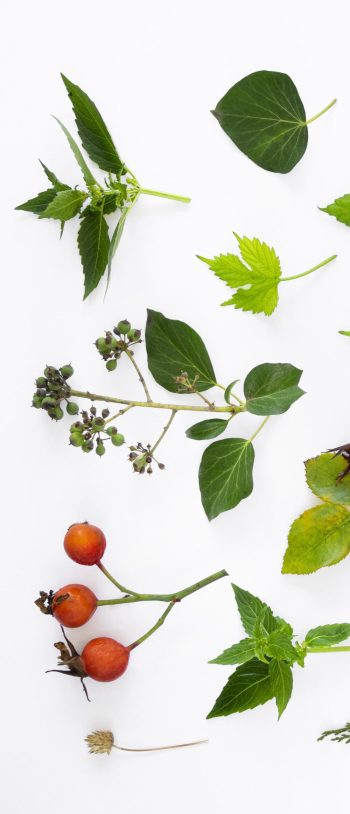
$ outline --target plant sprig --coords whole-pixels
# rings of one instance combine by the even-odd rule
[[[40,218],[51,218],[58,220],[61,225],[61,236],[66,222],[75,217],[79,217],[78,246],[84,273],[84,299],[94,290],[107,270],[107,286],[110,278],[112,262],[121,238],[127,217],[141,195],[149,195],[189,203],[191,198],[157,191],[143,187],[128,166],[121,160],[108,129],[95,104],[84,91],[62,74],[61,75],[71,101],[78,131],[83,147],[92,161],[107,173],[103,186],[93,175],[77,143],[62,122],[54,117],[64,133],[82,173],[86,186],[85,190],[74,188],[58,180],[54,173],[41,162],[44,171],[51,184],[49,188],[41,192],[35,197],[19,205],[15,209],[32,212]],[[106,216],[119,212],[119,219],[110,238]]]
[[[107,405],[98,416],[94,403],[88,410],[81,410],[81,417],[72,424],[70,430],[70,443],[87,454],[93,450],[101,457],[105,454],[107,442],[121,447],[126,439],[114,423],[133,408],[164,410],[169,412],[169,417],[158,438],[152,443],[137,442],[131,445],[129,456],[134,472],[152,474],[154,463],[161,469],[165,468],[155,454],[179,411],[216,415],[187,428],[186,436],[196,440],[212,439],[224,433],[233,419],[244,411],[264,418],[250,438],[228,438],[211,443],[204,452],[199,469],[199,484],[203,506],[209,520],[234,507],[251,493],[253,487],[254,439],[265,425],[269,416],[283,413],[305,393],[299,386],[302,371],[287,363],[261,364],[253,368],[246,377],[243,386],[244,400],[232,390],[238,381],[231,382],[227,387],[218,384],[208,352],[201,337],[187,323],[169,319],[159,312],[149,310],[146,327],[146,348],[149,368],[156,382],[170,392],[198,398],[198,403],[184,403],[160,402],[152,400],[149,388],[134,357],[133,346],[141,342],[141,331],[134,329],[126,319],[119,322],[114,329],[96,340],[96,347],[108,370],[114,371],[122,354],[133,364],[147,399],[143,401],[116,396],[105,396],[91,391],[73,388],[68,382],[74,370],[69,364],[60,368],[48,366],[36,381],[36,390],[33,397],[33,407],[45,410],[53,420],[62,420],[64,403],[69,414],[77,415],[80,408],[75,399],[119,405],[118,412],[111,416]],[[203,393],[215,387],[223,391],[224,403],[219,405]]]

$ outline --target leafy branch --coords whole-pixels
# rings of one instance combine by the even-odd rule
[[[123,354],[132,363],[145,393],[147,401],[115,396],[102,395],[92,391],[73,388],[69,382],[74,371],[70,364],[59,368],[48,365],[36,381],[36,390],[33,397],[33,406],[46,412],[55,421],[63,419],[65,405],[67,414],[77,416],[80,411],[80,405],[72,399],[92,401],[89,411],[82,409],[80,417],[70,426],[70,444],[86,453],[93,451],[102,458],[108,442],[117,447],[125,444],[125,437],[113,422],[120,419],[131,409],[138,408],[170,411],[170,415],[158,438],[152,443],[138,443],[130,446],[129,456],[134,472],[152,474],[154,462],[162,470],[165,466],[155,458],[155,453],[169,430],[178,412],[195,412],[217,416],[203,420],[187,429],[186,436],[197,441],[216,438],[225,432],[233,419],[245,411],[264,419],[249,439],[227,438],[210,444],[204,452],[199,469],[199,484],[204,510],[210,520],[235,506],[250,494],[253,488],[254,439],[266,423],[268,416],[284,413],[304,392],[299,386],[302,371],[289,364],[261,364],[252,369],[245,378],[243,386],[244,400],[234,392],[237,379],[225,387],[217,383],[211,360],[201,337],[186,323],[169,319],[159,312],[149,310],[145,332],[148,367],[156,382],[170,392],[199,398],[201,403],[184,403],[160,402],[152,400],[144,376],[134,358],[134,346],[141,342],[141,331],[132,327],[127,320],[120,321],[112,331],[108,331],[96,340],[96,347],[108,371],[115,371]],[[216,386],[224,394],[224,404],[217,404],[202,394]],[[119,411],[111,416],[107,406],[98,416],[94,402],[119,405]]]
[[[62,74],[62,78],[71,101],[78,131],[83,148],[94,163],[108,174],[102,186],[96,179],[88,166],[78,145],[63,123],[54,117],[65,135],[83,176],[86,186],[83,191],[63,183],[41,162],[44,171],[52,186],[15,208],[31,212],[41,218],[52,218],[60,221],[62,234],[65,222],[78,216],[81,222],[78,233],[78,247],[85,277],[84,299],[94,290],[107,270],[107,286],[110,276],[112,262],[121,238],[127,217],[141,195],[150,195],[186,203],[190,203],[190,198],[153,190],[141,186],[135,175],[120,158],[109,131],[96,106],[86,93]],[[119,218],[110,238],[106,216],[119,212]]]

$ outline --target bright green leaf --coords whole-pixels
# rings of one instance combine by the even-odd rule
[[[272,689],[269,671],[269,665],[263,663],[257,659],[253,659],[248,662],[239,666],[230,678],[216,701],[212,710],[206,717],[209,718],[224,716],[254,708],[265,703],[272,698],[274,694]]]
[[[289,636],[277,629],[271,632],[268,638],[265,653],[271,658],[278,660],[283,660],[291,663],[295,658],[295,651]]]
[[[122,236],[128,211],[128,209],[122,210],[118,221],[110,241],[109,251],[108,258],[107,281],[106,291],[107,291],[109,284],[111,272],[112,262]]]
[[[64,222],[76,216],[79,212],[83,204],[87,197],[86,193],[84,193],[78,190],[68,189],[69,190],[60,191],[56,193],[54,198],[45,209],[39,215],[40,218],[50,218],[57,219]]]
[[[185,372],[189,380],[197,391],[207,390],[215,385],[215,374],[206,348],[200,336],[187,323],[169,319],[159,312],[148,310],[146,329],[146,346],[149,368],[155,380],[166,389],[171,392],[191,392],[175,380]]]
[[[335,217],[338,221],[350,227],[350,194],[345,194],[344,196],[335,199],[333,203],[323,208],[319,207],[321,211],[325,212],[330,215]]]
[[[337,624],[331,624],[317,627],[308,631],[305,637],[305,643],[308,647],[331,646],[341,642],[349,638],[350,636],[350,624],[346,623],[339,623]]]
[[[341,330],[340,329],[339,334],[346,336],[350,336],[350,331]]]
[[[227,386],[224,392],[224,398],[227,404],[232,405],[231,396],[233,388],[239,381],[240,380],[234,380]]]
[[[193,425],[186,430],[186,436],[191,439],[196,440],[203,440],[215,438],[224,432],[228,424],[227,420],[214,418],[199,422]]]
[[[55,198],[56,194],[56,189],[50,188],[46,190],[39,193],[35,198],[31,199],[24,203],[14,208],[18,210],[28,211],[38,215],[45,210],[51,201]]]
[[[244,439],[230,438],[212,443],[203,453],[199,471],[199,483],[203,507],[209,520],[213,519],[223,512],[233,508],[251,493],[253,488],[253,481],[252,474],[254,459],[254,450],[251,442]]]
[[[247,638],[223,651],[223,653],[208,663],[212,664],[231,665],[244,663],[254,658],[255,654],[255,639]]]
[[[306,511],[297,519],[293,523],[290,530],[288,540],[288,546],[284,556],[282,573],[307,574],[326,566],[330,566],[340,561],[347,556],[350,550],[350,513],[342,506],[329,503],[312,508]]]
[[[271,608],[257,597],[233,583],[232,586],[243,627],[248,636],[254,636],[256,623],[264,618],[266,629],[269,632],[274,629],[273,621],[274,617]]]
[[[49,168],[39,159],[41,165],[47,177],[51,181],[52,185],[57,192],[67,190],[72,188],[69,185],[63,184]]]
[[[107,225],[102,210],[99,212],[88,211],[82,219],[80,228],[78,234],[78,245],[84,272],[85,283],[84,300],[95,289],[104,273],[108,262],[109,246],[109,238]]]
[[[96,106],[89,96],[76,85],[71,82],[68,78],[61,74],[73,107],[77,127],[83,146],[90,157],[99,167],[109,172],[119,175],[123,169],[123,165],[118,154],[111,136]]]
[[[342,456],[335,456],[330,453],[326,453],[305,461],[306,478],[308,485],[314,494],[323,500],[338,504],[350,504],[350,478],[345,478],[341,480],[337,481],[337,479],[343,471],[346,465]]]
[[[293,676],[291,667],[284,661],[277,660],[273,659],[269,665],[269,673],[272,691],[275,698],[280,718],[290,699],[293,688]]]
[[[247,402],[246,407],[250,413],[263,416],[280,414],[288,410],[291,405],[305,393],[297,386],[303,372],[292,365],[280,363],[274,364],[266,363],[253,368],[247,376],[244,383],[244,391]]]
[[[60,126],[66,137],[74,155],[78,164],[79,165],[86,183],[89,188],[98,186],[97,182],[86,163],[84,158],[77,144],[72,136],[68,130],[62,122],[58,118],[54,116],[54,118]]]

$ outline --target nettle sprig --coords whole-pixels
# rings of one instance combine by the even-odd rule
[[[210,718],[224,716],[254,708],[274,699],[276,703],[279,719],[286,708],[293,690],[293,669],[296,665],[303,667],[308,654],[350,652],[350,645],[336,646],[350,637],[350,623],[340,623],[319,626],[308,631],[301,643],[296,641],[291,625],[282,618],[273,614],[271,608],[263,601],[235,585],[232,585],[239,613],[247,637],[227,649],[209,663],[223,665],[239,665],[228,681],[207,717]]]
[[[189,203],[190,198],[149,189],[142,186],[128,166],[121,160],[109,131],[96,106],[86,93],[62,74],[61,75],[71,101],[78,131],[82,145],[91,160],[107,174],[103,185],[95,178],[75,140],[62,122],[54,116],[66,137],[82,173],[86,186],[84,190],[64,184],[41,162],[44,171],[51,184],[49,188],[41,192],[35,197],[16,207],[17,210],[29,211],[37,215],[39,219],[52,218],[61,222],[61,236],[66,222],[75,217],[79,217],[78,246],[84,273],[84,299],[96,288],[107,269],[109,282],[112,261],[119,244],[125,225],[126,220],[141,194],[148,195]],[[110,238],[106,217],[116,212],[120,215]]]
[[[81,412],[81,417],[72,424],[70,430],[70,443],[85,453],[95,450],[98,456],[104,455],[107,441],[118,447],[124,444],[124,436],[119,429],[119,422],[126,413],[135,408],[160,410],[168,412],[168,418],[158,438],[153,443],[136,441],[129,448],[129,459],[135,472],[152,474],[154,464],[162,470],[165,466],[158,459],[158,448],[179,412],[200,413],[206,418],[189,427],[185,433],[188,438],[201,441],[215,438],[227,431],[232,420],[242,413],[247,412],[264,418],[249,438],[231,437],[211,443],[204,451],[199,468],[199,485],[203,506],[209,520],[236,506],[252,492],[254,455],[253,441],[265,425],[269,416],[284,413],[304,392],[299,386],[302,371],[290,364],[268,363],[258,365],[249,372],[244,381],[242,398],[234,391],[237,379],[225,386],[218,383],[207,349],[198,333],[185,323],[167,318],[159,312],[149,310],[145,332],[148,367],[156,382],[168,391],[198,399],[197,403],[174,403],[153,401],[149,387],[135,359],[133,346],[141,342],[141,331],[132,327],[127,320],[123,320],[96,340],[96,347],[108,370],[115,370],[123,354],[134,367],[147,399],[142,401],[116,396],[107,396],[69,386],[62,373],[63,368],[46,367],[43,377],[39,377],[33,400],[34,407],[46,410],[51,419],[60,420],[63,416],[62,404],[66,403],[68,413],[80,410],[73,398],[119,405],[118,412],[111,416],[107,405],[98,416],[95,406]],[[215,387],[223,392],[223,403],[218,405],[204,393]]]

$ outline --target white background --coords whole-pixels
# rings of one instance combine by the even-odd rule
[[[61,544],[68,524],[87,518],[103,528],[109,541],[104,563],[124,582],[139,590],[172,591],[225,566],[234,581],[261,597],[292,623],[299,635],[315,624],[350,620],[349,560],[309,577],[281,576],[280,569],[290,522],[314,501],[304,482],[303,459],[350,439],[348,374],[350,341],[336,332],[350,327],[349,294],[350,231],[316,209],[350,190],[349,139],[348,3],[318,2],[196,2],[60,2],[33,2],[3,3],[2,129],[1,192],[2,214],[2,446],[4,507],[2,517],[2,710],[0,726],[3,776],[1,792],[5,814],[83,810],[87,814],[112,811],[223,812],[244,806],[247,811],[327,811],[347,799],[350,746],[315,742],[322,729],[342,724],[350,717],[350,655],[309,657],[305,672],[296,667],[294,697],[279,724],[274,703],[240,715],[206,722],[205,717],[231,670],[205,663],[243,635],[227,579],[186,600],[171,614],[164,628],[132,656],[127,674],[116,684],[89,683],[92,704],[87,704],[78,683],[44,672],[55,665],[58,628],[32,605],[40,589],[84,581],[103,598],[114,593],[97,569],[84,570],[66,558]],[[288,361],[304,369],[303,385],[307,393],[287,414],[272,419],[256,442],[255,487],[251,497],[209,525],[201,506],[196,476],[203,445],[185,438],[188,417],[179,414],[160,451],[167,468],[149,478],[132,476],[125,449],[109,449],[103,461],[67,446],[68,419],[52,426],[43,414],[29,408],[34,380],[46,364],[74,363],[74,386],[139,398],[140,386],[123,361],[116,374],[107,374],[91,343],[123,316],[143,328],[147,306],[193,325],[205,339],[220,382],[243,377],[257,362]],[[12,209],[47,185],[38,156],[66,183],[80,183],[79,170],[51,112],[75,132],[71,107],[59,75],[61,71],[84,88],[99,105],[122,155],[144,185],[192,196],[191,206],[143,198],[130,216],[115,262],[108,297],[103,301],[104,286],[83,304],[81,267],[76,248],[76,223],[68,223],[60,243],[57,224]],[[258,68],[286,71],[296,83],[310,118],[337,95],[338,105],[310,127],[308,152],[290,175],[275,175],[259,169],[234,147],[209,112],[233,83]],[[281,288],[279,308],[270,319],[219,307],[227,291],[195,257],[234,249],[231,231],[258,237],[277,248],[285,275],[298,273],[336,252],[336,262],[312,276]],[[157,619],[158,606],[101,609],[88,626],[71,633],[78,649],[93,635],[112,635],[128,644]],[[89,756],[82,738],[93,728],[111,728],[121,744],[147,746],[208,736],[209,745],[156,755]],[[122,421],[129,442],[155,440],[165,416],[134,411]],[[259,420],[247,415],[231,425],[234,435],[252,434]],[[152,394],[163,399],[164,393],[151,380]],[[146,370],[145,348],[139,347],[138,358]]]

